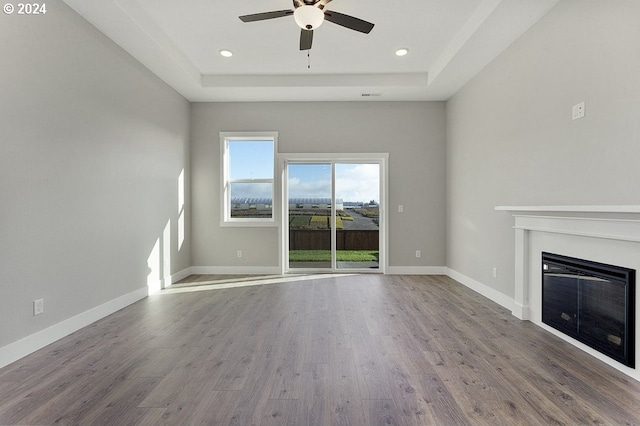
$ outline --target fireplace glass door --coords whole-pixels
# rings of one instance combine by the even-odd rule
[[[542,286],[542,319],[544,323],[630,367],[634,367],[635,331],[635,270],[547,253],[543,253],[542,258],[543,279]]]

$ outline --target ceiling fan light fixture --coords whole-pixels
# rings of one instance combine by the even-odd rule
[[[299,27],[305,30],[314,30],[318,28],[324,21],[324,14],[320,8],[310,5],[305,5],[299,7],[295,9],[294,13],[294,17],[295,21]]]
[[[405,56],[408,54],[409,50],[406,48],[401,48],[397,50],[396,50],[395,54],[400,57]]]

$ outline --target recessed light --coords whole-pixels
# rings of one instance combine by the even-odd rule
[[[229,50],[224,49],[219,51],[220,55],[224,57],[229,57],[233,56],[233,52],[232,52]]]
[[[406,48],[401,48],[397,50],[396,50],[395,54],[398,56],[404,56],[408,54],[409,50]]]

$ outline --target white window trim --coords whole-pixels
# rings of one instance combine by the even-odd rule
[[[276,166],[278,151],[278,132],[268,131],[263,132],[220,132],[220,155],[221,161],[220,165],[221,181],[220,224],[221,227],[276,227],[279,223],[279,219],[281,215],[279,211],[279,191],[276,190],[278,183],[278,177],[276,173]],[[272,218],[231,218],[231,198],[228,171],[228,141],[262,141],[266,140],[273,140],[274,146],[274,162],[273,167],[274,175],[273,179],[258,179],[234,180],[235,183],[241,182],[256,183],[272,183]]]

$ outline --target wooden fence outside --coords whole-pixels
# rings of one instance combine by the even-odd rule
[[[336,250],[379,250],[379,230],[336,230]],[[329,230],[289,230],[289,250],[328,250],[331,246],[331,235]]]

